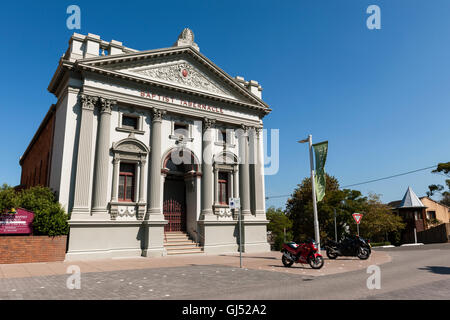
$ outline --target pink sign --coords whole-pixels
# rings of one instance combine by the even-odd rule
[[[21,208],[15,209],[15,214],[14,211],[7,212],[0,214],[0,234],[32,234],[32,224],[34,217],[34,213],[30,211]]]

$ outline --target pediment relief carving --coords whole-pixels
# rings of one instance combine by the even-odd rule
[[[145,77],[150,79],[159,81],[201,91],[231,98],[237,99],[235,95],[227,88],[224,83],[220,83],[216,81],[201,70],[185,60],[179,60],[177,61],[172,61],[159,63],[151,65],[135,67],[129,68],[125,70],[117,70],[125,73],[134,74]]]

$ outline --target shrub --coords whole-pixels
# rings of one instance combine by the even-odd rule
[[[9,209],[13,207],[21,207],[35,213],[33,224],[33,234],[38,235],[42,235],[55,236],[68,234],[69,229],[67,221],[68,217],[64,210],[56,200],[54,195],[50,189],[45,187],[39,186],[33,187],[16,192],[10,187],[4,184],[0,191],[0,210]]]
[[[0,188],[0,212],[2,213],[6,210],[10,210],[11,208],[15,208],[19,206],[20,202],[20,200],[17,195],[14,189],[6,184],[3,184]]]
[[[391,245],[391,243],[387,241],[383,242],[377,242],[371,243],[371,245],[372,247],[383,246]]]

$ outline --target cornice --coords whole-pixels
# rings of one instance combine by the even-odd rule
[[[187,116],[201,120],[203,120],[205,117],[213,119],[217,122],[235,125],[235,126],[239,126],[243,123],[249,126],[256,126],[261,127],[261,120],[251,120],[235,116],[215,114],[213,114],[200,110],[189,109],[182,106],[170,105],[160,101],[146,99],[141,97],[95,87],[84,85],[83,88],[83,93],[87,94],[101,96],[110,99],[116,100],[118,104],[125,105],[129,105],[135,108],[140,108],[149,110],[153,108],[158,108],[167,111],[168,114],[174,114],[183,116]]]
[[[139,84],[150,85],[161,88],[185,94],[188,94],[216,101],[224,102],[229,104],[236,105],[254,110],[257,110],[266,114],[270,113],[271,109],[257,105],[248,103],[241,101],[224,97],[210,93],[207,93],[193,89],[187,89],[187,88],[168,83],[155,80],[151,80],[144,77],[140,77],[135,75],[131,75],[111,70],[95,67],[89,65],[83,64],[77,64],[73,66],[83,72],[91,72],[105,76],[108,76],[113,78],[126,80],[134,82]]]

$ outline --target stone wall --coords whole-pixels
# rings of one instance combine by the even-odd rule
[[[41,262],[64,261],[66,250],[67,236],[59,236],[55,237],[43,236],[0,236],[0,264],[26,263]]]

